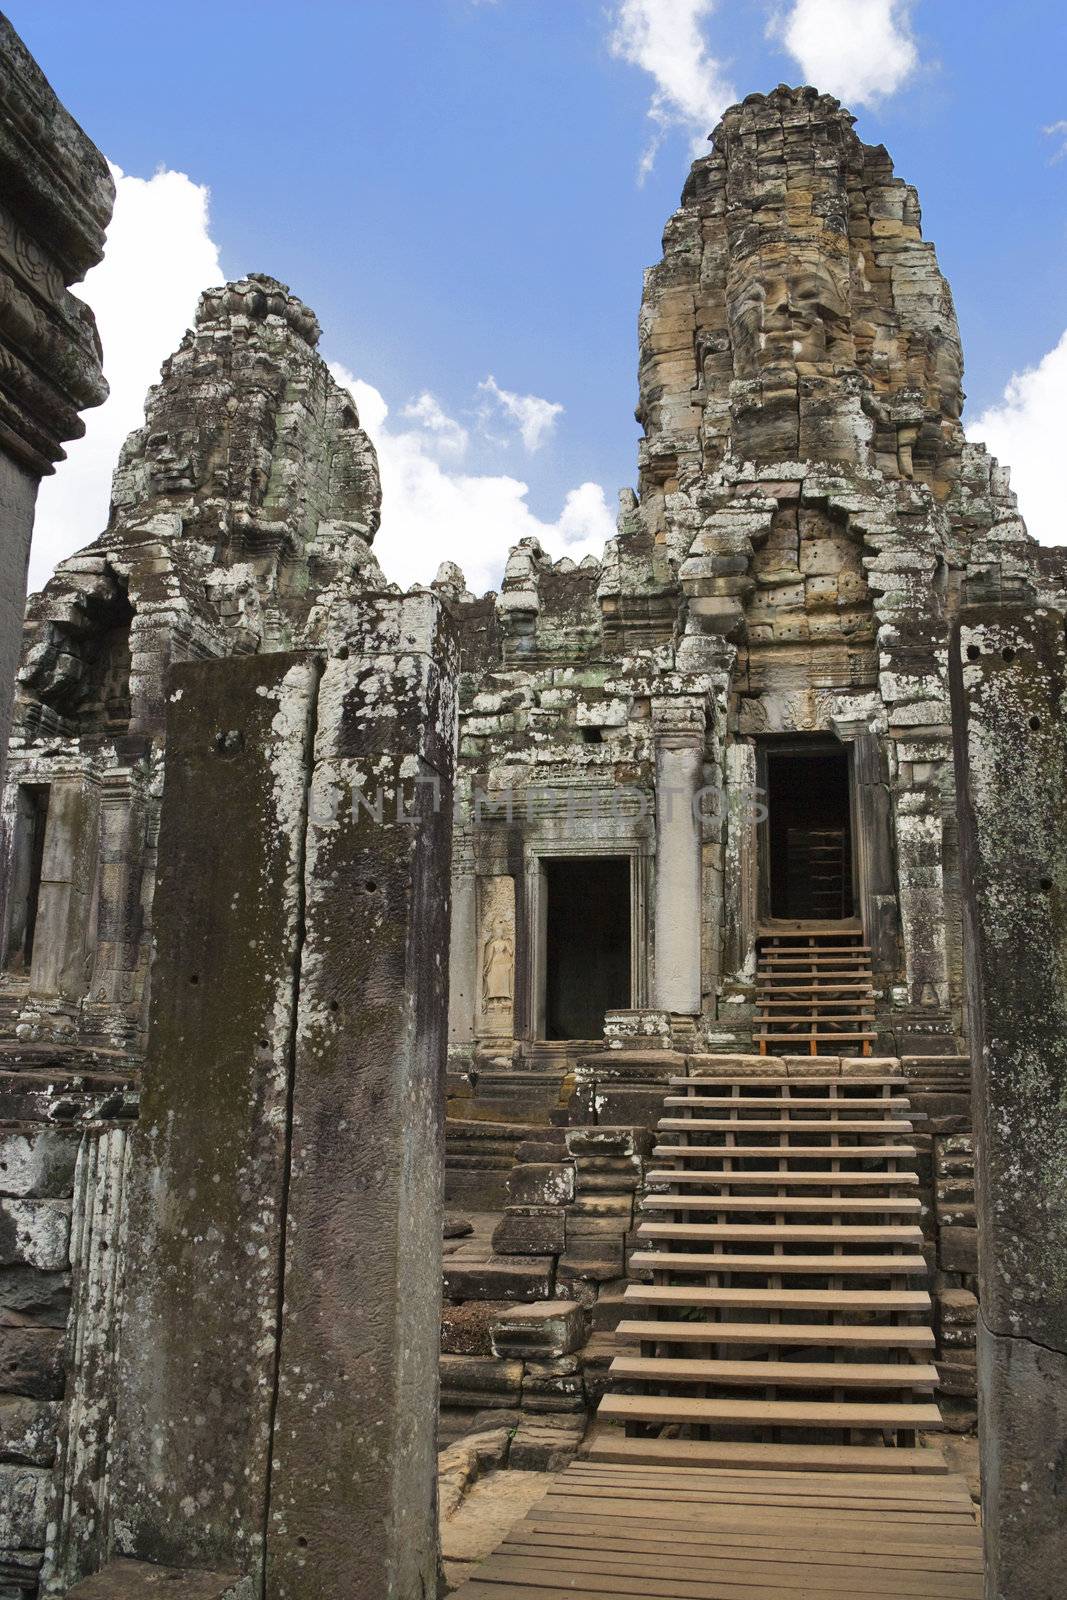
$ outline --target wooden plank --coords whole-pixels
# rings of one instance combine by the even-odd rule
[[[914,1144],[827,1144],[658,1144],[653,1150],[653,1158],[670,1162],[716,1162],[723,1159],[768,1162],[830,1162],[907,1162],[919,1154]]]
[[[751,1273],[756,1274],[846,1276],[852,1274],[871,1276],[915,1276],[926,1271],[926,1263],[922,1256],[890,1255],[852,1255],[788,1256],[777,1254],[730,1254],[715,1252],[692,1253],[665,1250],[645,1251],[637,1250],[630,1255],[631,1270],[672,1271],[702,1273]]]
[[[833,1186],[858,1188],[880,1186],[917,1186],[919,1177],[913,1172],[790,1172],[786,1171],[696,1172],[684,1172],[661,1169],[647,1171],[645,1180],[647,1184],[693,1184],[715,1182],[728,1186],[789,1185],[819,1187]]]
[[[579,1457],[566,1471],[566,1482],[584,1482],[590,1475],[617,1482],[634,1480],[654,1487],[679,1483],[703,1489],[715,1495],[756,1494],[773,1501],[799,1496],[863,1496],[880,1506],[890,1500],[932,1506],[948,1503],[968,1512],[973,1512],[969,1489],[958,1475],[905,1479],[878,1472],[809,1471],[799,1476],[796,1471],[646,1464],[602,1463]],[[881,1449],[870,1452],[885,1458],[897,1453]],[[935,1454],[925,1449],[918,1454]],[[535,1506],[528,1515],[537,1515]]]
[[[768,1361],[689,1360],[668,1358],[619,1356],[613,1359],[609,1370],[613,1377],[626,1381],[640,1380],[702,1382],[717,1384],[766,1384],[778,1387],[839,1388],[891,1388],[932,1390],[938,1383],[937,1367],[915,1363],[860,1363],[840,1361],[823,1363]]]
[[[671,1343],[790,1345],[814,1345],[850,1348],[891,1348],[934,1349],[935,1341],[932,1330],[924,1326],[825,1325],[679,1321],[660,1319],[644,1321],[621,1320],[616,1329],[617,1338]]]
[[[639,1305],[727,1307],[836,1312],[863,1310],[890,1312],[929,1312],[931,1304],[927,1290],[810,1289],[654,1286],[642,1284],[628,1284],[624,1292],[624,1303]]]
[[[780,1244],[799,1243],[921,1245],[924,1237],[920,1228],[908,1225],[733,1224],[700,1224],[641,1222],[636,1231],[640,1237],[686,1241],[707,1240],[713,1242],[766,1242]]]
[[[791,1426],[833,1428],[885,1428],[909,1430],[927,1429],[936,1430],[944,1426],[936,1404],[774,1401],[756,1399],[698,1398],[671,1396],[641,1396],[606,1394],[600,1402],[598,1416],[625,1421],[740,1424],[758,1426]]]
[[[695,1533],[684,1541],[684,1559],[760,1559],[762,1552],[794,1554],[798,1562],[812,1559],[819,1564],[849,1566],[862,1556],[878,1569],[906,1571],[918,1567],[929,1572],[981,1572],[982,1560],[980,1541],[975,1539],[973,1544],[945,1547],[933,1541],[927,1549],[900,1550],[876,1535],[842,1533],[832,1548],[823,1544],[800,1523],[783,1524],[782,1529],[751,1534],[729,1531]],[[587,1519],[561,1520],[543,1525],[526,1519],[508,1536],[508,1548],[563,1549],[579,1544],[589,1552],[618,1550],[635,1554],[654,1553],[663,1558],[679,1551],[677,1533],[661,1528],[652,1518],[636,1527],[612,1523],[596,1524]]]
[[[924,1478],[935,1475],[944,1479],[949,1469],[939,1447],[927,1445],[921,1447],[851,1446],[774,1444],[653,1438],[632,1440],[611,1429],[599,1429],[583,1448],[587,1460],[604,1463],[665,1464],[686,1468],[717,1466],[732,1473],[740,1469],[785,1469],[792,1473],[822,1473],[828,1470],[866,1472]]]
[[[913,1121],[897,1118],[872,1118],[866,1120],[848,1121],[807,1117],[793,1120],[783,1117],[774,1119],[700,1118],[696,1117],[680,1118],[665,1117],[658,1120],[657,1127],[664,1131],[717,1131],[733,1133],[798,1131],[805,1133],[817,1132],[829,1134],[855,1133],[873,1136],[914,1132]],[[783,1111],[789,1110],[788,1105],[783,1105]]]
[[[738,1110],[788,1109],[846,1109],[851,1111],[874,1110],[906,1110],[910,1103],[906,1097],[880,1098],[852,1098],[833,1096],[814,1097],[762,1096],[729,1097],[698,1094],[682,1095],[666,1095],[664,1105],[678,1105],[723,1106]],[[680,1083],[696,1088],[695,1080],[681,1078]]]
[[[915,1214],[921,1212],[921,1201],[913,1196],[875,1197],[846,1195],[837,1198],[813,1196],[695,1196],[653,1194],[646,1196],[641,1203],[645,1210],[671,1210],[694,1209],[725,1213],[729,1211],[785,1213],[792,1211],[809,1214],[826,1213],[849,1215],[871,1212],[878,1214],[906,1213]]]
[[[858,1572],[870,1597],[887,1596],[892,1600],[931,1595],[932,1570],[926,1562],[906,1563],[887,1568],[878,1561],[818,1562],[813,1556],[740,1550],[726,1546],[719,1559],[710,1564],[707,1557],[694,1558],[676,1550],[669,1558],[670,1579],[691,1586],[694,1595],[702,1593],[702,1586],[728,1575],[735,1582],[776,1584],[785,1591],[811,1591],[816,1584],[830,1596],[855,1589]],[[509,1539],[498,1554],[501,1561],[544,1562],[553,1572],[630,1578],[663,1579],[664,1553],[635,1551],[602,1545],[594,1551],[554,1546],[542,1539],[526,1543]],[[938,1600],[957,1600],[974,1594],[974,1574],[938,1566]]]

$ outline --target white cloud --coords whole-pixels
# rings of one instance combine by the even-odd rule
[[[738,98],[719,61],[710,54],[701,26],[714,9],[715,0],[621,0],[615,11],[610,46],[613,54],[651,74],[656,84],[648,112],[655,131],[641,159],[638,178],[643,181],[653,167],[660,146],[670,130],[680,128],[691,136],[694,155],[705,152],[706,138],[726,108]]]
[[[353,392],[362,425],[376,444],[383,485],[383,516],[374,549],[388,576],[403,584],[431,581],[443,559],[459,562],[473,591],[480,592],[499,584],[508,549],[522,538],[535,535],[550,554],[579,560],[590,553],[599,556],[607,539],[615,535],[614,519],[601,487],[589,481],[568,492],[559,516],[553,523],[540,520],[527,504],[528,485],[513,476],[466,473],[446,467],[439,458],[440,418],[448,419],[432,396],[425,395],[399,414],[417,426],[393,428],[388,407],[379,390],[334,361],[330,368],[335,378]]]
[[[1067,120],[1059,120],[1043,128],[1044,135],[1058,140],[1058,147],[1051,159],[1052,165],[1067,157]]]
[[[447,415],[435,397],[428,391],[423,391],[415,400],[405,405],[402,411],[404,417],[417,423],[429,436],[429,441],[444,455],[460,457],[466,452],[469,440],[467,430],[454,419]]]
[[[779,38],[797,62],[807,82],[854,105],[870,104],[898,90],[918,67],[918,53],[910,27],[910,0],[796,0],[788,12],[771,23],[770,36]]]
[[[1067,520],[1063,505],[1061,470],[1064,424],[1067,413],[1067,332],[1038,365],[1012,376],[1001,400],[966,425],[968,439],[985,443],[996,458],[1011,469],[1012,485],[1019,499],[1019,507],[1032,535],[1045,544],[1067,543]]]
[[[479,391],[487,394],[517,426],[526,449],[532,453],[539,449],[547,440],[564,409],[563,405],[534,395],[522,395],[500,388],[491,373],[479,386]]]
[[[30,586],[37,589],[46,581],[56,562],[97,537],[107,524],[112,473],[124,438],[143,421],[146,390],[158,379],[161,362],[174,350],[193,319],[200,291],[224,279],[217,249],[208,232],[208,189],[178,171],[161,170],[147,180],[126,175],[112,164],[118,193],[103,260],[74,291],[94,309],[104,350],[104,370],[112,391],[103,406],[85,413],[86,435],[66,446],[68,459],[58,464],[56,475],[43,480],[38,498],[30,570]]]

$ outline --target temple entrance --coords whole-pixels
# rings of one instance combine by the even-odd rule
[[[541,858],[546,894],[545,951],[545,1038],[549,1040],[594,1040],[602,1036],[606,1011],[631,1006],[631,866],[629,857],[598,856],[588,857]]]
[[[850,768],[848,748],[835,740],[808,739],[765,749],[767,806],[764,905],[771,918],[798,921],[846,920],[855,916]]]

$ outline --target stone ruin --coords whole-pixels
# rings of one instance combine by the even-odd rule
[[[1035,1600],[1063,1545],[1053,1517],[1064,1423],[1063,949],[1062,722],[1067,554],[1028,537],[1003,469],[962,432],[962,355],[950,292],[921,229],[917,196],[832,97],[782,88],[730,109],[691,172],[640,304],[639,488],[621,493],[618,531],[600,559],[552,561],[533,539],[510,551],[500,593],[473,597],[454,564],[407,594],[388,582],[373,551],[382,498],[373,446],[318,354],[316,318],[283,284],[256,274],[207,293],[118,461],[107,530],[58,570],[28,610],[3,806],[5,889],[0,1017],[6,1326],[1,1460],[9,1507],[0,1595],[141,1595],[158,1566],[216,1575],[204,1596],[426,1595],[436,1582],[433,1404],[440,1320],[441,1428],[453,1473],[475,1458],[552,1469],[574,1457],[607,1390],[638,1229],[663,1191],[652,1150],[671,1079],[902,1078],[917,1116],[915,1178],[932,1303],[937,1406],[950,1434],[981,1432],[993,1594]],[[811,968],[844,950],[852,1000],[775,999],[774,962]],[[449,1210],[441,1286],[441,1177]]]

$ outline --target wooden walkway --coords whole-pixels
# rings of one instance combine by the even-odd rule
[[[765,1472],[607,1464],[579,1461],[554,1480],[544,1496],[466,1583],[456,1590],[452,1600],[559,1600],[564,1593],[580,1600],[893,1600],[981,1600],[983,1592],[981,1538],[966,1483],[956,1475]]]

